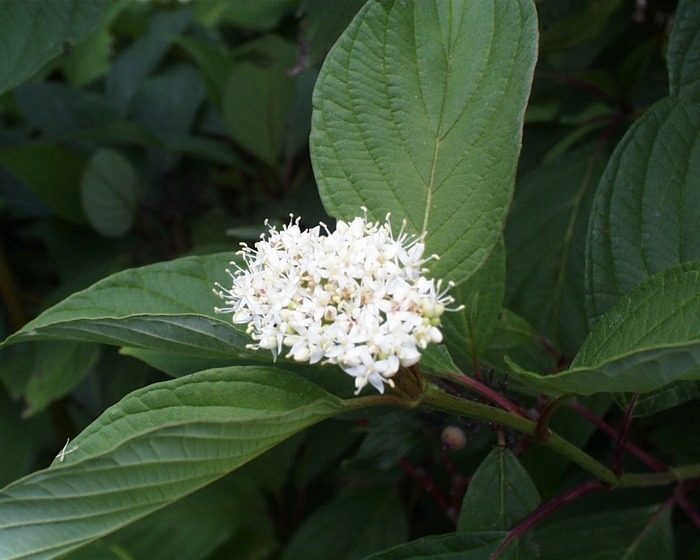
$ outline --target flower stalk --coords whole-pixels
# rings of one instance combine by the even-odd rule
[[[622,487],[626,488],[660,486],[675,484],[682,481],[700,478],[700,464],[684,465],[661,472],[645,473],[626,473],[619,476],[611,469],[605,466],[581,449],[575,446],[550,429],[548,440],[539,442],[569,459],[593,475],[600,481],[612,487]],[[511,428],[530,436],[537,438],[537,423],[510,412],[455,396],[445,392],[433,383],[427,382],[419,406],[433,409]]]

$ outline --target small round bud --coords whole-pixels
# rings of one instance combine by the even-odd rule
[[[446,449],[459,450],[463,449],[466,445],[467,439],[465,432],[458,426],[447,426],[442,430],[441,440],[443,445]]]

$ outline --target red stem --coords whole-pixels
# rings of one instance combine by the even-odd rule
[[[468,478],[457,471],[451,458],[444,447],[442,449],[442,461],[446,471],[451,481],[451,486],[449,495],[450,507],[449,505],[450,511],[453,511],[457,519],[460,513],[463,493],[464,489],[468,486],[471,477]]]
[[[452,522],[456,525],[458,517],[456,512],[450,505],[446,499],[430,478],[422,468],[414,466],[404,459],[399,460],[400,466],[436,501],[439,506],[445,513]]]
[[[442,373],[449,376],[452,380],[472,390],[492,402],[499,405],[504,409],[518,416],[529,419],[524,412],[507,398],[481,382],[462,373],[455,373],[448,371],[443,371]]]
[[[632,422],[632,415],[640,393],[635,393],[631,401],[624,414],[614,452],[612,464],[612,469],[618,477],[621,477],[624,471],[623,466],[623,461],[628,437]]]
[[[620,434],[611,426],[584,407],[579,403],[575,401],[568,401],[566,405],[598,427],[602,431],[615,440],[619,440]],[[635,444],[631,442],[627,442],[626,449],[632,454],[656,472],[668,471],[668,466],[650,455],[640,448]]]
[[[560,353],[556,350],[552,344],[551,344],[545,339],[541,337],[538,337],[538,341],[541,346],[553,357],[557,364],[558,364],[562,361],[562,357]]]
[[[591,480],[564,493],[538,509],[513,529],[509,533],[503,542],[490,558],[490,560],[496,560],[513,541],[524,536],[532,528],[550,515],[558,510],[565,505],[590,493],[610,490],[609,486],[597,480]]]
[[[700,516],[689,501],[687,497],[687,492],[700,485],[700,480],[696,480],[691,483],[684,485],[680,482],[677,486],[674,493],[674,497],[676,501],[687,516],[696,526],[700,527]]]
[[[562,76],[549,72],[537,72],[538,76],[547,77],[555,81],[591,92],[595,94],[616,102],[619,100],[613,95],[595,85],[576,78],[574,78],[567,76]]]

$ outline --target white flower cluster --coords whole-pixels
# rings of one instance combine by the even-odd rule
[[[239,267],[232,274],[233,286],[229,290],[218,284],[214,291],[228,306],[215,311],[233,313],[233,323],[248,323],[247,331],[256,342],[249,347],[270,349],[275,359],[285,346],[289,349],[286,356],[301,362],[337,364],[355,379],[356,395],[368,382],[383,394],[385,383],[393,387],[392,377],[401,367],[416,364],[428,343],[441,343],[440,317],[454,299],[441,290],[441,282],[425,278],[424,239],[408,235],[403,231],[394,239],[388,217],[385,224],[368,222],[366,217],[359,217],[348,223],[338,220],[335,232],[329,232],[325,224],[302,232],[298,219],[278,231],[271,226],[266,239],[264,233],[254,249],[244,245],[240,253],[247,265],[247,269]]]

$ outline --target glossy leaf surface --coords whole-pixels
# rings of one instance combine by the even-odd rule
[[[290,383],[293,374],[276,369],[235,367],[202,372],[189,377],[149,386],[133,393],[106,411],[72,442],[62,462],[58,457],[51,467],[17,481],[0,492],[0,556],[4,558],[51,558],[76,548],[166,505],[233,470],[293,434],[344,409],[342,402],[311,383],[299,378]]]
[[[83,39],[98,23],[105,3],[104,0],[64,0],[57,2],[50,0],[38,0],[29,2],[0,2],[0,20],[2,24],[2,38],[0,42],[0,59],[4,61],[0,69],[0,94],[18,85],[36,73],[45,63],[61,54],[67,48]]]
[[[528,0],[492,3],[449,1],[436,3],[371,0],[362,9],[328,55],[315,88],[311,148],[315,174],[325,208],[332,216],[346,220],[361,214],[363,205],[372,219],[382,219],[391,211],[397,226],[406,218],[409,232],[426,233],[427,254],[437,253],[441,260],[431,263],[431,275],[461,284],[485,262],[499,238],[512,194],[516,160],[519,152],[523,114],[530,87],[537,37],[534,4]]]
[[[691,261],[670,268],[650,278],[616,303],[597,323],[568,370],[546,377],[524,371],[513,364],[517,376],[522,382],[536,390],[552,395],[571,393],[590,395],[597,392],[646,392],[653,391],[680,380],[700,380],[700,323],[696,320],[700,315],[700,261]]]
[[[272,357],[266,352],[255,353],[244,347],[252,341],[244,332],[235,328],[227,315],[216,316],[213,308],[223,302],[212,292],[215,281],[227,282],[228,275],[225,270],[230,254],[185,258],[124,271],[111,276],[80,292],[74,294],[43,313],[10,338],[4,344],[11,344],[25,340],[48,339],[84,340],[123,346],[161,350],[212,358],[223,358],[244,355],[268,361]]]

